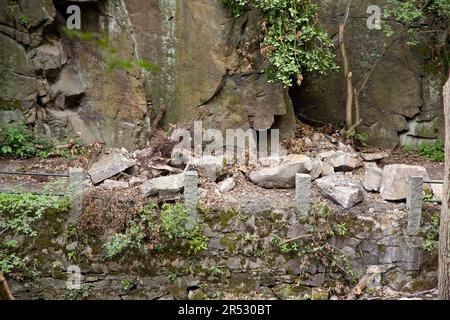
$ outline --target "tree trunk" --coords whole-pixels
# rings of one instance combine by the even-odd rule
[[[441,300],[450,300],[450,234],[449,236],[450,228],[450,76],[444,88],[443,93],[444,103],[445,125],[445,178],[442,208],[440,221],[439,244],[439,295]]]
[[[5,278],[4,279],[3,273],[0,273],[0,300],[14,300],[14,297],[13,297]]]
[[[353,101],[353,88],[352,73],[350,70],[348,58],[347,53],[345,46],[345,23],[344,21],[339,24],[339,44],[340,50],[343,60],[345,78],[346,78],[347,91],[346,108],[346,126],[349,130],[353,125],[352,109]]]

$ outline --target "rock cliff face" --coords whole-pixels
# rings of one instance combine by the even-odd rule
[[[392,149],[401,143],[416,143],[422,141],[432,142],[443,135],[443,113],[441,92],[445,78],[443,70],[430,70],[433,66],[430,61],[431,51],[426,40],[422,46],[408,46],[404,37],[399,37],[386,52],[375,69],[360,97],[362,123],[361,130],[369,135],[368,143]],[[352,2],[349,19],[346,28],[346,44],[356,89],[360,86],[364,79],[378,59],[380,53],[384,52],[384,45],[391,42],[380,30],[368,30],[367,21],[369,16],[366,12],[369,5],[378,5],[381,9],[386,6],[387,0],[357,0]],[[298,112],[313,120],[342,125],[345,120],[345,105],[346,85],[342,71],[322,77],[309,76],[305,81],[302,88],[294,90],[293,95]],[[338,25],[345,11],[345,2],[324,0],[321,7],[322,11],[321,20],[330,35],[334,35],[337,56],[338,42]],[[396,34],[402,26],[393,22],[389,22]],[[443,33],[441,39],[444,45],[449,34]]]
[[[102,34],[123,59],[148,60],[159,66],[160,72],[144,72],[137,70],[116,70],[110,74],[100,48],[92,43],[70,39],[59,29],[66,24],[68,2],[53,0],[0,0],[0,125],[20,120],[32,126],[35,131],[60,142],[80,131],[84,142],[102,141],[109,145],[134,149],[138,142],[144,141],[150,117],[163,105],[168,108],[164,124],[203,120],[204,126],[223,130],[227,128],[281,128],[283,137],[293,134],[295,120],[291,99],[279,84],[269,83],[263,71],[266,62],[261,55],[257,41],[260,25],[259,12],[251,12],[235,21],[217,0],[81,0],[69,2],[81,8],[82,32],[90,31]],[[406,46],[400,38],[382,59],[360,97],[363,121],[361,129],[369,135],[369,143],[392,149],[401,142],[433,141],[443,135],[443,119],[440,96],[442,81],[440,74],[427,71],[428,50]],[[344,120],[345,85],[341,72],[323,77],[308,76],[301,89],[294,89],[291,93],[299,113],[311,119],[339,124]],[[347,44],[357,87],[387,41],[380,30],[368,30],[366,9],[369,4],[385,5],[385,0],[356,0],[353,5],[347,31]],[[322,23],[336,39],[338,22],[344,10],[342,2],[322,0]],[[395,31],[400,27],[392,22]]]
[[[61,4],[57,1],[43,0],[13,2],[2,0],[0,17],[1,73],[0,95],[2,103],[0,118],[3,124],[25,117],[27,123],[56,141],[62,141],[75,132],[81,132],[83,140],[88,143],[99,140],[113,146],[124,146],[132,150],[143,136],[151,112],[163,105],[168,107],[165,123],[187,122],[202,119],[206,126],[222,129],[231,128],[245,128],[268,129],[277,125],[285,136],[291,134],[295,123],[291,101],[285,90],[279,85],[269,83],[262,71],[265,62],[260,54],[257,42],[252,40],[259,34],[258,14],[254,11],[236,22],[217,1],[203,0],[163,0],[139,1],[135,0],[75,1],[81,8],[82,32],[95,32],[107,36],[110,46],[117,49],[121,58],[137,60],[144,59],[153,62],[161,69],[157,72],[115,70],[111,75],[106,70],[105,59],[99,47],[89,42],[68,39],[66,35],[58,30],[65,22],[67,4]]]

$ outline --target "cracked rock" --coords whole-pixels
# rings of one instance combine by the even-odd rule
[[[383,179],[380,192],[383,200],[389,200],[393,201],[406,199],[408,191],[409,177],[412,176],[420,176],[426,179],[428,178],[427,172],[425,168],[421,166],[417,166],[401,164],[386,165],[383,170]]]
[[[263,168],[252,171],[249,175],[250,180],[254,183],[264,188],[291,188],[295,186],[295,177],[296,173],[309,173],[312,169],[311,159],[309,157],[302,155],[290,155],[286,157],[286,162],[278,166],[267,168]]]
[[[113,153],[103,157],[92,165],[88,172],[94,184],[97,184],[122,172],[135,165],[135,161],[130,160],[121,153]]]
[[[360,185],[347,177],[343,175],[332,175],[316,180],[319,190],[326,196],[330,198],[340,205],[346,209],[348,209],[363,201],[364,197],[364,193]]]

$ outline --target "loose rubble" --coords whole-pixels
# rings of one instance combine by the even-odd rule
[[[359,167],[363,166],[363,163],[361,159],[356,155],[352,154],[342,151],[337,151],[332,155],[326,158],[325,161],[331,165],[334,169],[334,170],[338,172],[341,171],[347,172],[345,171],[352,171]]]
[[[279,166],[259,169],[252,171],[249,175],[250,180],[254,183],[264,188],[293,188],[295,185],[295,173],[309,173],[312,169],[311,159],[309,157],[302,155],[291,155],[287,157],[286,162]]]
[[[136,162],[127,158],[120,152],[116,152],[103,157],[92,165],[88,172],[90,176],[93,183],[97,184],[122,172],[135,165]]]
[[[336,202],[346,209],[348,209],[363,201],[364,197],[364,193],[360,185],[354,181],[347,177],[343,175],[334,175],[321,178],[316,181],[317,186],[322,193]]]
[[[231,177],[232,178],[228,178],[218,184],[218,190],[222,193],[227,193],[231,191],[235,188],[236,184],[235,179]]]

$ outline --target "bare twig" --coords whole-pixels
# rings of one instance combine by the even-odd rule
[[[302,235],[289,239],[283,241],[280,243],[284,244],[298,240],[304,239],[305,238],[309,238],[313,236],[311,235]]]

